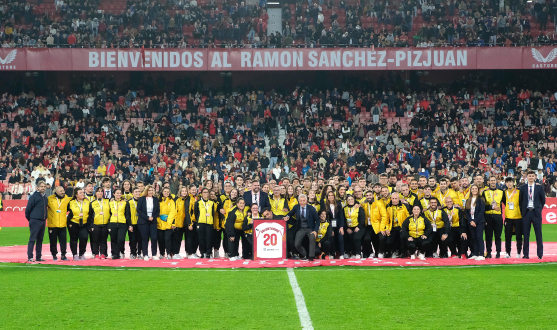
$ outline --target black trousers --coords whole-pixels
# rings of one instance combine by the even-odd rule
[[[415,254],[416,250],[417,248],[420,254],[425,254],[425,252],[429,250],[430,243],[430,239],[428,238],[424,239],[420,237],[417,238],[413,238],[413,239],[414,240],[410,241],[407,240],[407,244],[408,250],[410,254],[411,255]]]
[[[484,222],[479,222],[481,223],[476,223],[476,227],[469,226],[470,233],[471,239],[473,242],[473,249],[472,254],[475,256],[479,256],[483,257],[485,248],[484,243],[483,236],[484,230],[486,223]]]
[[[243,244],[242,245],[242,258],[245,259],[253,259],[253,234],[244,234]]]
[[[381,232],[375,233],[373,226],[369,225],[371,226],[367,226],[364,234],[362,246],[363,252],[365,258],[377,256],[380,253],[386,252],[381,249],[381,243],[380,236],[382,236]]]
[[[308,257],[312,258],[315,254],[315,236],[310,228],[299,228],[296,233],[295,240],[295,246],[301,257]],[[302,244],[305,237],[308,237],[309,243],[309,256]]]
[[[152,221],[146,221],[146,223],[138,225],[141,234],[142,244],[142,248],[143,256],[149,256],[148,252],[149,238],[151,241],[151,250],[152,256],[157,256],[157,224],[156,219]]]
[[[509,254],[511,253],[512,243],[512,236],[514,231],[516,238],[517,253],[520,254],[522,251],[522,241],[523,223],[522,219],[512,219],[506,218],[504,223],[505,231],[505,245],[506,253]]]
[[[160,254],[170,256],[171,252],[172,242],[171,243],[172,232],[174,232],[170,229],[166,230],[157,230],[157,241],[159,246]]]
[[[67,245],[67,234],[66,227],[48,227],[48,232],[50,243],[50,251],[53,257],[56,257],[58,252],[57,247],[59,242],[60,246],[61,255],[64,256],[66,255]]]
[[[292,256],[297,254],[298,253],[295,247],[295,245],[296,227],[292,227],[287,229],[287,256]],[[244,249],[244,245],[242,245],[242,250]]]
[[[447,250],[449,241],[449,237],[450,231],[446,228],[437,228],[437,230],[431,234],[430,246],[431,250],[428,253],[428,255],[432,255],[432,254],[437,252],[438,248],[439,250],[439,256],[447,256]],[[446,239],[442,241],[442,236],[446,234],[447,235],[448,235]]]
[[[79,256],[83,256],[85,253],[88,240],[88,226],[79,226],[79,224],[68,222],[68,230],[70,237],[70,247],[71,251],[74,256],[78,255],[78,241],[79,243]]]
[[[235,239],[231,242],[229,238],[227,241],[228,241],[228,250],[229,256],[230,258],[239,256],[239,249],[240,239],[243,235],[243,230],[234,229],[234,236],[231,236]]]
[[[197,230],[197,226],[195,224],[192,226],[192,230],[189,230],[189,227],[184,227],[184,228],[186,235],[186,252],[188,255],[195,254],[197,250],[199,245],[198,240]]]
[[[491,254],[493,237],[494,235],[495,237],[496,252],[501,253],[501,238],[503,227],[503,222],[502,215],[498,214],[486,214],[485,217],[486,221],[485,230],[485,243],[487,254]]]
[[[315,249],[315,256],[318,256],[322,254],[323,252],[325,256],[331,255],[330,254],[331,245],[332,238],[330,239],[326,239],[319,240],[321,241],[317,243]]]
[[[353,227],[355,228],[350,228],[352,232],[353,233],[349,233],[347,228],[345,232],[347,236],[348,248],[347,252],[349,252],[353,255],[360,255],[362,250],[362,239],[364,236],[366,231],[365,228],[360,228],[356,233],[355,229],[359,227]]]
[[[466,254],[467,252],[470,239],[470,235],[467,235],[467,239],[463,239],[461,236],[461,231],[459,227],[451,227],[451,233],[449,236],[449,248],[453,256],[458,255]]]
[[[345,251],[344,246],[344,235],[339,233],[339,227],[333,227],[333,234],[334,234],[331,238],[331,255],[335,255],[338,251],[339,255],[344,255]]]
[[[214,229],[212,224],[199,223],[197,226],[197,231],[199,243],[199,250],[203,258],[206,254],[210,254],[212,251],[212,247],[213,231]]]
[[[28,253],[28,259],[33,259],[33,249],[35,249],[36,255],[37,260],[42,257],[42,244],[44,237],[44,233],[46,224],[46,220],[31,219],[29,222],[30,234],[30,238],[28,244],[27,255]]]
[[[213,230],[213,235],[214,233],[213,240],[213,249],[218,251],[219,249],[220,251],[221,243],[226,236],[226,231],[224,230]],[[227,252],[228,248],[227,244],[223,244],[223,249],[224,247],[225,252]],[[225,240],[224,240],[225,242],[227,241]]]
[[[108,234],[108,225],[95,225],[94,223],[91,227],[91,244],[92,252],[94,256],[101,255],[107,256],[108,254],[107,242]]]
[[[529,242],[531,227],[532,225],[534,228],[537,245],[537,256],[542,258],[543,254],[543,249],[542,226],[542,219],[535,215],[534,211],[526,211],[526,213],[523,217],[523,234],[524,238],[523,247],[524,256],[529,257]]]
[[[386,236],[382,235],[381,233],[377,234],[379,241],[380,246],[380,250],[384,253],[401,252],[401,253],[405,252],[406,248],[403,249],[400,237],[401,229],[400,227],[393,227],[391,231],[390,230],[390,235]],[[366,236],[367,234],[367,228],[366,230]]]
[[[127,225],[124,223],[108,223],[108,229],[111,241],[111,254],[114,259],[120,259],[120,253],[124,253],[125,249],[125,241],[127,230]]]
[[[186,233],[185,234],[184,228],[180,228],[176,227],[176,228],[172,230],[171,241],[171,251],[172,255],[175,255],[180,253],[181,245],[182,245],[182,241],[185,237]]]
[[[141,246],[142,242],[141,233],[139,229],[138,225],[132,225],[132,227],[133,231],[130,231],[128,226],[128,232],[130,251],[131,255],[136,256],[138,255],[138,252],[141,253]]]

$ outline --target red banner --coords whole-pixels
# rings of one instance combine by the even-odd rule
[[[198,49],[194,48],[180,49],[147,49],[143,52],[139,49],[112,49],[20,48],[16,49],[0,48],[0,71],[168,71],[263,71],[306,70],[464,70],[491,69],[548,69],[557,68],[557,48],[546,46],[537,48],[523,47],[402,48],[388,48],[372,50],[368,48],[325,48],[243,49]]]
[[[30,225],[29,224],[25,217],[25,212],[19,211],[17,212],[0,212],[0,227],[27,227]]]
[[[25,211],[27,204],[28,200],[3,200],[2,202],[3,210],[7,212],[16,212]]]

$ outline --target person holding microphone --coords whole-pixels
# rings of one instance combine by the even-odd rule
[[[25,218],[29,221],[30,235],[27,252],[28,256],[28,262],[45,261],[42,257],[42,245],[47,217],[47,210],[48,202],[45,196],[46,185],[44,181],[40,181],[37,186],[37,190],[31,196],[25,210]],[[36,251],[36,259],[33,259],[33,251],[34,247]]]
[[[149,260],[148,248],[149,242],[149,237],[151,240],[151,255],[153,260],[159,260],[157,253],[157,219],[160,214],[160,206],[158,198],[154,196],[154,189],[151,185],[147,185],[138,201],[137,209],[138,219],[138,226],[141,233],[142,241],[142,251],[145,261]]]

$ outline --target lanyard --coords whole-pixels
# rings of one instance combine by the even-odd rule
[[[97,203],[98,202],[100,207],[100,211],[103,212],[103,201],[102,199],[100,200],[97,199]]]
[[[435,221],[436,223],[437,212],[436,214],[437,210],[432,213],[432,212],[428,210],[429,213],[434,223]]]
[[[450,210],[450,214],[448,211],[447,214],[447,215],[450,221],[452,222],[452,219],[454,215],[454,208]]]
[[[207,222],[209,215],[208,217],[209,212],[208,207],[205,201],[202,198],[201,202],[203,205],[205,209],[206,222]]]
[[[56,198],[58,206],[58,209],[60,209],[62,202],[62,200],[61,200],[57,198]]]
[[[273,199],[275,207],[275,210],[278,211],[278,206],[280,202],[280,199],[276,200],[277,199]]]
[[[510,201],[515,194],[516,192],[516,188],[515,188],[510,196],[509,197],[508,191],[506,192],[507,196],[507,200]]]
[[[440,203],[444,205],[444,201],[445,201],[447,194],[448,196],[449,191],[448,188],[446,192],[443,196],[441,192],[439,192],[439,194],[441,198],[441,199]]]
[[[76,199],[76,203],[80,209],[80,212],[83,213],[83,200],[81,203],[77,202],[77,201]]]
[[[348,216],[350,219],[353,212],[353,208],[348,208]]]

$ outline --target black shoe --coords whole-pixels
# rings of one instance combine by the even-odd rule
[[[53,258],[53,261],[57,261],[58,259],[55,255]]]
[[[41,258],[37,258],[36,261],[38,262],[42,262],[47,261]]]
[[[491,259],[492,257],[491,253],[488,253],[485,258],[487,259]]]
[[[34,263],[35,261],[35,260],[31,258],[27,260],[29,261],[28,262]]]
[[[496,256],[495,258],[499,259],[500,257],[500,253],[498,252],[497,251]]]
[[[529,256],[523,256],[522,259],[529,259]]]
[[[538,257],[539,260],[542,260],[544,258],[542,257]]]
[[[291,258],[294,260],[300,260],[299,256],[295,255]]]
[[[310,262],[314,261],[314,258],[310,258],[308,259]]]
[[[64,254],[63,257],[62,255],[60,260],[63,261],[67,261],[68,260]]]
[[[120,259],[120,258],[119,254],[118,256],[112,256],[112,259],[115,260]]]
[[[299,259],[303,260],[307,260],[307,257],[305,256],[303,256]]]

